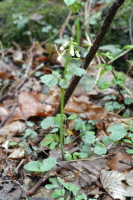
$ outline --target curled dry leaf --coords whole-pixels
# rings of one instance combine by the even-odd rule
[[[69,114],[73,114],[74,113],[79,114],[86,120],[90,120],[90,119],[92,120],[103,119],[106,114],[106,112],[104,108],[102,107],[97,106],[91,102],[87,101],[86,100],[85,96],[83,101],[83,99],[79,99],[75,97],[74,97],[72,98],[71,98],[65,107],[65,113]]]
[[[7,125],[0,129],[0,143],[2,143],[6,141],[7,140],[11,140],[11,138],[12,138],[16,135],[24,131],[26,127],[25,123],[19,121],[15,121],[15,122],[10,123],[12,124]]]
[[[23,56],[22,51],[18,50],[17,50],[13,52],[13,62],[17,64],[23,64]]]
[[[109,162],[108,160],[109,167],[110,165],[111,170],[115,170],[120,172],[124,172],[128,170],[131,170],[132,168],[132,166],[124,164],[125,163],[120,163],[119,161],[121,160],[127,163],[133,162],[132,161],[132,156],[127,153],[123,152],[119,150],[115,155]]]
[[[53,109],[51,105],[43,104],[39,101],[37,96],[35,96],[37,95],[30,92],[22,91],[24,92],[21,92],[18,98],[18,104],[20,109],[23,114],[23,117],[24,115],[25,119],[27,119],[32,116],[51,116],[52,112],[53,114]]]
[[[133,175],[133,170],[132,170],[129,172],[125,173],[121,173],[117,171],[111,170],[113,171],[107,171],[103,170],[101,173],[100,177],[103,187],[112,198],[116,199],[125,200],[127,196],[128,197],[133,197],[133,179],[132,181]]]
[[[23,158],[25,153],[25,149],[19,148],[17,149],[16,149],[9,155],[7,159],[19,159]]]

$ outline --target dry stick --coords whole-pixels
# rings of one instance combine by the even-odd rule
[[[107,16],[106,16],[102,26],[101,27],[98,34],[97,35],[91,48],[85,59],[85,61],[81,64],[80,68],[82,68],[86,70],[94,57],[101,43],[107,32],[114,17],[119,7],[123,4],[125,0],[116,0],[116,1],[112,3],[111,7],[109,9]],[[66,89],[64,101],[64,106],[66,105],[68,101],[72,94],[79,82],[82,77],[78,76],[74,76],[68,88]],[[45,136],[45,134],[48,134],[50,130],[50,129],[48,130],[42,130],[38,136],[33,139],[33,142],[37,144],[38,143],[42,141],[42,140]],[[60,103],[59,105],[55,111],[52,116],[56,116],[60,111]]]
[[[133,32],[132,28],[132,24],[133,14],[133,10],[132,10],[129,20],[129,33],[131,44],[133,44],[133,37],[132,30]]]

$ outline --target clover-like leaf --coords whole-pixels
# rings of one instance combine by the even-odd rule
[[[41,121],[41,127],[44,129],[46,129],[50,127],[54,127],[55,124],[54,119],[53,117],[48,117],[46,118]]]
[[[111,132],[110,137],[111,140],[114,141],[118,141],[122,139],[127,133],[126,127],[121,123],[113,125],[112,125],[106,130],[109,132]]]
[[[54,74],[51,74],[47,75],[41,76],[41,82],[46,84],[46,85],[50,87],[51,86],[56,86],[58,82],[58,78],[53,75]]]
[[[79,76],[83,76],[81,75],[86,74],[86,70],[85,70],[82,68],[76,68],[74,71],[74,75]]]
[[[44,163],[42,163],[38,161],[32,161],[25,165],[24,164],[24,169],[28,171],[36,172],[40,172],[43,173],[43,172],[51,170],[56,164],[56,160],[53,158],[46,158],[48,159],[44,159],[43,162]]]
[[[83,137],[82,135],[82,139],[85,145],[86,144],[91,144],[95,142],[95,134],[94,136],[95,132],[91,131],[87,131]]]
[[[106,154],[107,153],[107,149],[104,147],[103,147],[96,145],[94,148],[94,153],[100,155]]]

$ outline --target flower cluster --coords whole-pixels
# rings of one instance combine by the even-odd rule
[[[75,41],[74,43],[72,36],[70,40],[71,41],[66,41],[60,48],[61,51],[63,51],[60,55],[59,53],[59,57],[56,59],[59,61],[63,58],[63,54],[64,55],[66,51],[69,51],[70,55],[72,56],[76,55],[79,59],[80,55],[79,52],[75,47],[74,45],[78,46],[76,45],[78,45]],[[67,48],[68,47],[68,49],[64,49]]]

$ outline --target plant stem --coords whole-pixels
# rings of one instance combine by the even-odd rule
[[[60,111],[61,115],[60,128],[60,142],[61,148],[62,160],[65,160],[64,151],[63,144],[64,146],[64,132],[63,128],[64,114],[64,99],[65,89],[63,88],[61,88],[61,98]],[[69,55],[67,54],[65,65],[64,70],[64,79],[67,79],[65,77],[67,72],[67,68],[69,59]]]
[[[64,88],[61,88],[61,114],[60,129],[60,142],[61,148],[62,160],[65,160],[64,152],[63,143],[64,145],[64,141],[63,126],[63,121],[64,107],[64,92],[65,92]]]

